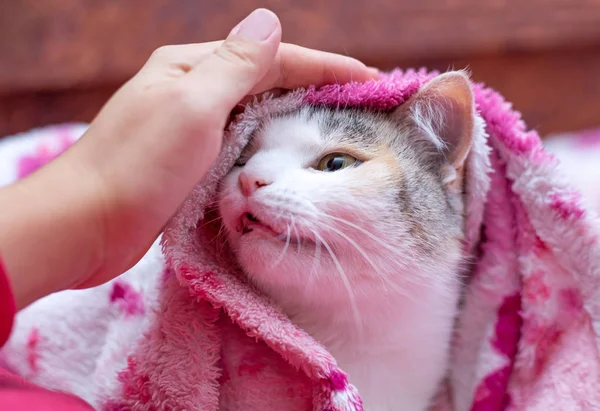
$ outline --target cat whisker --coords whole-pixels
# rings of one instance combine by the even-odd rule
[[[317,266],[320,262],[321,248],[321,243],[317,237],[316,235],[315,238],[315,251],[313,257],[313,263],[310,270],[311,274],[314,274]],[[314,275],[311,275],[311,279],[312,277]]]
[[[345,288],[346,288],[350,302],[356,327],[359,332],[362,332],[363,328],[361,315],[357,305],[356,298],[351,286],[350,282],[343,269],[338,259],[333,251],[327,242],[319,235],[317,231],[312,231],[315,236],[323,245],[327,250],[331,257],[339,273]]]
[[[233,189],[228,189],[224,191],[222,191],[220,196],[213,196],[213,198],[206,203],[205,207],[212,205],[216,205],[218,203],[221,196],[229,194],[233,192]]]
[[[220,201],[220,197],[216,197],[206,203],[204,207],[206,209],[214,207],[219,205]],[[226,197],[231,194],[234,190],[230,189],[229,190],[222,192],[222,197]]]
[[[332,72],[334,79],[334,84],[339,85],[340,83],[335,73],[336,72]]]
[[[347,57],[351,57],[350,56],[347,49],[343,44],[342,47],[342,48],[344,52]],[[354,72],[350,71],[350,83],[354,82],[353,81],[353,73]]]
[[[377,270],[376,265],[363,249],[353,240],[345,234],[339,230],[331,226],[321,222],[322,225],[336,234],[344,239],[354,247],[371,266],[375,270]]]
[[[222,242],[221,243],[221,247],[219,251],[219,254],[223,254],[223,253],[226,249],[230,236],[226,236],[228,237]]]
[[[216,242],[215,246],[215,250],[219,253],[221,253],[226,245],[231,235],[226,229],[224,224],[221,223],[218,231],[213,237],[206,245],[210,245]],[[220,216],[206,223],[199,228],[201,228],[207,225],[220,219],[223,220]],[[228,235],[223,239],[224,234]]]
[[[384,248],[393,253],[397,253],[399,251],[391,247],[387,244],[381,241],[379,238],[369,231],[358,225],[350,222],[348,220],[341,218],[332,216],[326,213],[321,212],[322,216],[339,222],[355,229],[363,233],[376,242]],[[410,252],[413,260],[422,260],[421,256],[418,255],[412,248],[408,248],[406,251]],[[406,268],[405,263],[402,267]]]
[[[361,227],[342,218],[332,216],[326,213],[321,212],[322,216],[339,222],[355,229],[366,235],[371,239],[389,251],[393,253],[397,253],[397,251],[385,243],[380,240],[373,234],[367,230]],[[408,277],[403,280],[419,286],[429,286],[430,283],[424,280],[418,281],[421,279],[418,277]],[[394,287],[397,291],[401,292],[409,298],[411,297],[403,290],[401,290],[396,287]],[[401,265],[402,268],[407,268],[406,264],[400,261],[396,261],[397,264]],[[341,232],[336,229],[328,225],[327,226],[338,234]],[[360,254],[364,257],[367,255],[364,251]],[[323,224],[325,225],[327,224],[321,221],[319,224]],[[375,265],[371,262],[370,263],[375,269]],[[388,285],[393,284],[392,282],[388,282]],[[385,276],[382,276],[382,279],[385,279]],[[348,239],[347,235],[345,239]]]
[[[291,239],[291,229],[289,223],[287,226],[287,230],[286,241],[282,251],[279,256],[274,263],[271,268],[276,268],[283,259],[289,247],[289,246]]]
[[[366,235],[371,239],[384,248],[391,252],[395,253],[398,251],[382,241],[372,233],[365,229],[361,227],[342,218],[332,216],[324,212],[320,212],[320,216],[339,222],[355,229]]]
[[[205,222],[199,227],[197,228],[199,229],[204,228],[206,226],[219,220],[222,220],[222,218],[223,217],[219,216],[217,217]]]
[[[307,295],[312,291],[312,287],[317,274],[316,270],[320,262],[321,248],[321,243],[316,236],[313,229],[309,228],[309,229],[315,236],[315,242],[313,259],[309,273],[308,278],[306,285],[304,289],[304,294]]]
[[[228,244],[228,242],[231,236],[231,233],[227,233],[227,236],[221,241],[219,241],[218,245],[220,245],[220,250],[219,248],[218,252],[220,255],[224,250],[225,248]]]
[[[296,237],[297,245],[297,254],[300,254],[301,244],[301,239],[299,235],[299,233],[297,229],[295,220],[293,216],[292,215],[291,220],[292,228],[294,231]]]
[[[208,245],[209,245],[218,238],[221,237],[225,229],[224,223],[223,225],[222,223],[217,233],[208,243]]]
[[[412,301],[414,301],[412,297],[403,289],[399,287],[392,282],[386,280],[386,276],[383,275],[377,267],[377,266],[364,250],[353,240],[341,231],[335,228],[324,223],[320,223],[325,227],[333,232],[345,240],[354,247],[369,264],[371,266],[378,278],[380,278],[382,283],[384,287],[391,286],[393,290],[399,293],[403,296],[408,298]]]

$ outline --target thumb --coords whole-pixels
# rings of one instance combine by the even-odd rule
[[[238,102],[244,98],[265,75],[273,63],[281,41],[281,25],[276,15],[271,11],[264,9],[257,9],[233,29],[223,44],[186,74],[184,78],[191,90],[198,90],[195,94],[198,98],[204,99],[204,105],[209,104],[212,115],[228,115]]]

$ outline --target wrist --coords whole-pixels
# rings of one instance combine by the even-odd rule
[[[75,286],[85,277],[93,274],[101,264],[103,256],[102,229],[102,215],[89,178],[84,170],[77,170],[65,155],[23,180],[0,190],[0,249],[8,275],[12,284],[17,305],[19,309],[48,294]]]

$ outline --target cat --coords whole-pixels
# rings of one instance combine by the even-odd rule
[[[450,343],[460,295],[463,264],[464,199],[463,188],[464,162],[471,148],[476,113],[469,78],[465,72],[453,71],[434,77],[406,102],[390,113],[351,108],[305,107],[295,112],[270,118],[264,122],[221,185],[218,206],[233,251],[240,265],[252,281],[278,304],[293,322],[326,346],[361,394],[366,411],[408,410],[419,411],[428,409],[447,371]]]

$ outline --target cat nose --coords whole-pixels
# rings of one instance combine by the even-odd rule
[[[258,189],[265,186],[272,184],[264,179],[253,175],[244,171],[239,175],[239,184],[243,195],[247,197],[254,193]]]

